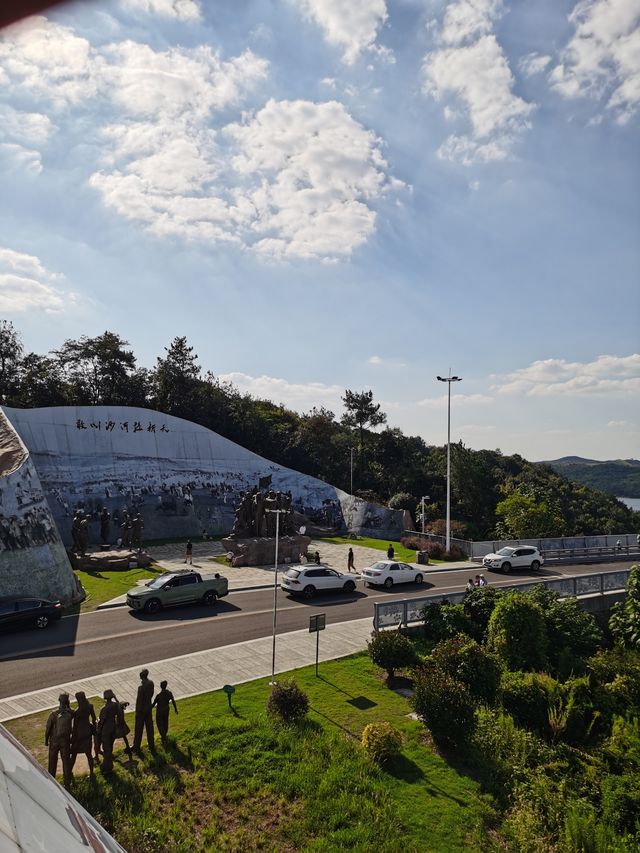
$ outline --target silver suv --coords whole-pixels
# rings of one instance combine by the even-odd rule
[[[538,571],[544,562],[544,558],[537,548],[530,546],[519,546],[517,547],[505,547],[494,553],[489,554],[484,557],[482,563],[484,568],[490,569],[499,570],[506,574],[510,572],[512,568],[528,568],[534,571]]]

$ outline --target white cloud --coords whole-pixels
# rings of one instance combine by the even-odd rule
[[[55,313],[63,310],[68,302],[75,302],[74,294],[66,294],[53,286],[52,282],[60,280],[62,276],[48,271],[37,257],[0,247],[0,311],[11,314],[37,310],[42,310],[48,313]]]
[[[362,51],[374,49],[387,61],[392,60],[389,50],[374,45],[379,30],[387,18],[386,0],[310,0],[292,0],[305,14],[321,27],[328,42],[343,49],[343,61],[348,64],[353,64]]]
[[[441,146],[437,154],[444,159],[458,160],[467,165],[477,162],[505,159],[508,155],[514,143],[529,125],[528,119],[534,107],[513,93],[514,80],[507,59],[492,30],[494,19],[501,13],[502,3],[497,0],[459,0],[447,6],[442,25],[435,33],[441,47],[425,55],[422,68],[423,90],[437,100],[453,97],[458,105],[463,108],[464,117],[470,125],[470,131],[461,135],[452,134]],[[445,108],[447,120],[457,119],[457,111],[446,103]]]
[[[636,112],[640,103],[640,7],[637,0],[580,0],[569,16],[570,23],[574,26],[575,32],[562,52],[560,62],[552,71],[549,78],[552,85],[566,98],[589,97],[596,99],[605,98],[606,108],[614,111],[619,121],[625,122]]]
[[[552,396],[562,394],[574,396],[609,395],[624,395],[637,394],[640,390],[640,353],[622,357],[603,354],[590,363],[570,362],[563,359],[547,359],[534,362],[529,366],[497,378],[501,381],[493,387],[498,393],[503,394],[521,393],[530,396]]]
[[[519,61],[518,66],[521,72],[527,77],[532,77],[545,71],[551,61],[551,57],[547,55],[542,55],[534,52],[525,56]]]
[[[623,420],[612,420],[607,422],[607,427],[615,429],[621,429],[631,425],[627,421]]]
[[[462,394],[451,394],[451,407],[470,405],[482,405],[493,402],[493,397],[481,394],[472,394],[468,395]],[[426,398],[417,401],[416,405],[423,408],[438,409],[442,409],[447,408],[449,395],[445,394],[434,398]]]
[[[398,368],[403,368],[407,366],[406,363],[396,359],[389,359],[383,358],[377,355],[373,355],[367,360],[369,364],[375,366],[391,367]]]
[[[197,21],[201,19],[201,14],[200,3],[195,0],[121,0],[121,5],[125,8],[146,13],[192,21]]]
[[[42,164],[40,151],[31,147],[33,145],[44,145],[53,131],[52,122],[46,115],[17,110],[7,104],[0,104],[0,160],[7,160],[7,169],[17,165],[35,174],[39,174],[42,170]]]
[[[242,392],[248,393],[257,398],[279,403],[299,412],[305,412],[314,407],[324,406],[334,410],[342,409],[341,398],[344,392],[341,386],[313,382],[303,384],[291,383],[285,379],[264,375],[256,377],[239,372],[233,372],[228,374],[218,375],[218,379],[224,382],[230,382]]]

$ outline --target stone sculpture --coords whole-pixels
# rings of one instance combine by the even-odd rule
[[[107,545],[109,541],[111,515],[106,507],[104,507],[100,517],[100,529],[101,545]]]
[[[45,733],[45,745],[49,747],[48,762],[48,771],[55,779],[59,756],[62,761],[64,787],[68,789],[72,781],[71,743],[74,712],[70,706],[69,694],[63,692],[59,697],[59,707],[50,714],[46,724]]]
[[[77,708],[74,714],[71,741],[71,768],[73,768],[78,754],[85,754],[89,768],[90,778],[94,777],[94,761],[93,757],[94,735],[96,731],[96,716],[93,705],[88,701],[84,692],[80,691],[75,693]]]
[[[154,752],[154,727],[152,711],[152,707],[154,692],[154,683],[148,677],[148,671],[145,667],[140,673],[141,683],[138,688],[135,709],[135,723],[134,732],[133,751],[140,754],[143,731],[145,729],[148,746],[150,750]]]

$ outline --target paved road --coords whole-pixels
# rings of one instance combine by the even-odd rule
[[[204,607],[173,608],[153,616],[132,613],[125,607],[64,618],[46,631],[28,630],[0,635],[0,698],[43,688],[53,684],[109,672],[138,664],[271,635],[273,591],[264,589],[242,593],[232,593],[212,610]],[[473,570],[465,570],[431,573],[423,586],[405,585],[392,592],[364,588],[361,583],[353,595],[337,594],[319,596],[310,602],[291,599],[280,590],[278,597],[278,634],[307,627],[309,614],[326,611],[328,623],[373,617],[372,600],[389,600],[420,596],[437,591],[451,592],[462,589]],[[551,578],[566,575],[586,574],[629,568],[625,562],[611,564],[563,566],[543,571],[542,575]],[[538,577],[527,572],[508,575],[486,573],[490,583],[497,586],[508,585]]]

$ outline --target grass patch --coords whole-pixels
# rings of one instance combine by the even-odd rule
[[[222,691],[180,700],[178,716],[171,714],[171,735],[167,748],[130,766],[119,752],[113,780],[78,778],[73,793],[131,853],[262,850],[269,851],[329,851],[346,849],[358,851],[436,851],[442,853],[485,850],[486,826],[496,817],[489,800],[479,792],[478,784],[450,767],[425,743],[423,725],[407,717],[408,702],[387,688],[365,653],[341,660],[321,664],[321,678],[315,678],[313,667],[294,672],[297,682],[308,694],[311,707],[307,721],[300,726],[283,727],[272,722],[265,713],[268,678],[237,686],[231,711]],[[402,757],[381,770],[367,759],[358,743],[365,724],[387,719],[404,733]],[[46,712],[6,724],[44,763],[43,732]]]
[[[359,537],[355,539],[345,536],[338,536],[336,537],[323,537],[317,541],[351,546],[356,545],[374,549],[386,553],[389,543],[393,544],[396,559],[404,562],[415,563],[416,559],[416,551],[412,549],[407,548],[398,541],[390,540],[383,540],[365,537]],[[438,560],[430,559],[430,563],[434,564],[443,563],[443,560]]]
[[[126,593],[130,589],[136,585],[138,581],[147,578],[152,578],[166,570],[164,570],[152,563],[148,568],[137,568],[126,570],[101,570],[89,571],[77,570],[76,572],[87,594],[87,598],[78,606],[66,612],[88,612],[96,609],[99,604]]]

